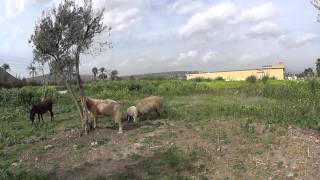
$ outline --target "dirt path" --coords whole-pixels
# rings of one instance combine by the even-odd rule
[[[78,131],[72,130],[62,132],[46,141],[35,144],[27,151],[23,152],[20,157],[22,166],[34,166],[52,174],[53,179],[92,179],[96,178],[107,179],[138,179],[164,177],[171,178],[180,177],[218,179],[258,178],[267,179],[317,179],[320,175],[320,137],[319,132],[305,131],[299,129],[268,126],[257,124],[247,124],[243,122],[227,121],[211,121],[199,123],[194,122],[185,124],[181,121],[158,120],[145,122],[138,125],[128,127],[124,134],[117,134],[115,129],[99,128],[89,135],[79,137]]]

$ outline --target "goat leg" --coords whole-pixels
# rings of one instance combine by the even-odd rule
[[[121,114],[119,113],[117,113],[114,117],[115,122],[118,122],[119,128],[119,129],[118,133],[121,134],[123,133],[123,129],[122,125]]]
[[[94,115],[93,122],[93,127],[95,130],[96,126],[96,117]]]
[[[53,110],[50,110],[51,120],[52,122],[54,119],[54,115],[52,111]]]

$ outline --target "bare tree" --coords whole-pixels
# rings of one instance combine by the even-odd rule
[[[86,134],[89,132],[90,128],[87,107],[85,102],[83,85],[80,76],[79,68],[80,62],[80,55],[84,53],[88,53],[94,42],[94,38],[99,34],[106,30],[106,26],[104,26],[102,21],[104,10],[94,12],[91,0],[84,0],[84,6],[79,6],[75,4],[74,0],[65,0],[60,3],[58,7],[55,7],[51,10],[43,13],[38,23],[36,24],[34,32],[30,40],[33,46],[34,59],[36,60],[48,62],[51,69],[60,74],[68,90],[71,94],[74,102],[79,112],[83,127]],[[68,80],[68,73],[74,73],[77,88],[73,89],[71,85],[72,81]],[[106,45],[109,43],[105,42],[99,45]],[[76,93],[77,89],[80,92]]]

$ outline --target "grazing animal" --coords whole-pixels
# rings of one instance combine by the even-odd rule
[[[54,118],[54,115],[52,111],[52,107],[53,103],[51,99],[46,99],[48,100],[45,100],[32,106],[32,108],[30,112],[30,119],[32,123],[32,125],[35,119],[35,114],[39,115],[38,116],[39,123],[40,121],[40,116],[42,121],[43,121],[43,114],[44,114],[49,111],[50,112],[51,120],[52,122]]]
[[[109,99],[102,100],[85,97],[86,104],[89,110],[93,117],[93,128],[96,128],[96,120],[99,115],[106,116],[111,116],[116,123],[118,123],[119,127],[119,129],[118,133],[122,133],[123,132],[122,128],[123,129],[121,118],[121,105],[117,102],[113,100]]]
[[[163,99],[161,97],[157,96],[150,96],[140,101],[136,106],[137,112],[137,116],[140,116],[145,115],[152,112],[156,112],[159,117],[163,106]]]
[[[133,122],[137,122],[136,121],[138,114],[138,112],[136,106],[132,106],[127,109],[127,114],[126,118],[128,122],[129,123],[133,121]]]

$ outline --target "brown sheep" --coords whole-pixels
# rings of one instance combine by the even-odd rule
[[[141,116],[152,112],[156,112],[159,117],[163,106],[163,99],[161,97],[157,96],[151,96],[142,100],[138,103],[136,107],[137,109],[138,116]]]
[[[96,128],[96,120],[98,116],[111,116],[116,123],[118,123],[119,127],[119,129],[118,133],[122,133],[123,132],[122,128],[123,129],[121,118],[121,105],[117,102],[113,100],[109,99],[102,100],[85,97],[87,108],[88,106],[88,109],[93,116],[93,128]]]

